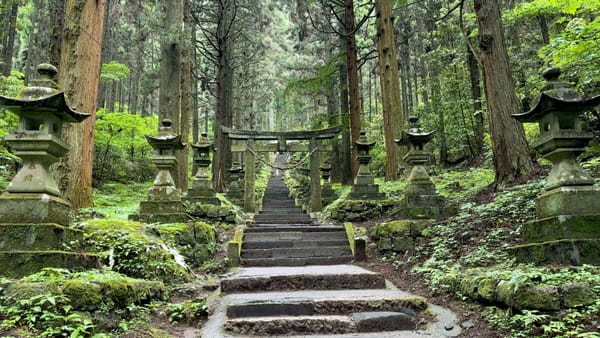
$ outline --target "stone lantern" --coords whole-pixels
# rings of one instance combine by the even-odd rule
[[[50,165],[56,162],[67,153],[70,148],[61,138],[62,130],[64,122],[79,123],[86,119],[90,114],[79,113],[71,109],[66,102],[64,93],[59,91],[58,86],[54,81],[57,71],[55,67],[49,64],[42,64],[37,67],[39,78],[31,81],[30,86],[26,88],[15,98],[0,97],[0,105],[19,116],[18,132],[7,135],[5,140],[15,154],[23,160],[23,165],[7,187],[7,192],[3,194],[0,211],[0,222],[53,223],[66,225],[70,222],[71,206],[62,198],[58,187],[49,169]]]
[[[195,203],[220,205],[220,201],[216,196],[216,194],[209,176],[209,168],[211,163],[210,154],[213,149],[214,143],[209,140],[206,133],[202,133],[198,143],[190,145],[195,149],[195,156],[194,160],[197,167],[198,168],[192,182],[192,187],[188,190],[187,195],[183,200]]]
[[[594,180],[577,162],[577,156],[584,152],[584,148],[592,138],[592,134],[582,130],[580,115],[600,104],[600,95],[590,99],[583,99],[572,89],[558,80],[560,73],[559,68],[551,68],[542,73],[548,84],[542,93],[535,99],[531,110],[521,114],[514,114],[513,117],[521,122],[537,122],[540,130],[540,138],[533,146],[545,158],[552,162],[552,169],[546,180],[544,191],[536,200],[536,215],[538,220],[526,224],[522,231],[523,239],[527,244],[516,247],[517,256],[526,261],[533,261],[537,263],[600,264],[600,188],[593,186]]]
[[[148,200],[140,202],[139,220],[147,222],[152,222],[165,223],[186,221],[188,219],[186,215],[184,206],[181,200],[181,191],[176,185],[172,177],[170,172],[177,164],[177,160],[174,152],[187,146],[181,142],[181,135],[175,134],[172,128],[172,121],[168,119],[162,119],[158,132],[155,136],[145,135],[147,141],[157,153],[151,159],[159,170],[149,191]]]
[[[227,197],[235,204],[240,205],[243,203],[243,199],[244,195],[242,190],[241,190],[239,182],[242,174],[243,169],[239,162],[233,162],[232,167],[228,169],[229,175],[231,181],[229,186],[227,190]]]
[[[401,215],[410,218],[435,218],[443,216],[446,212],[444,206],[445,202],[443,197],[437,194],[435,185],[431,180],[426,170],[425,165],[430,161],[431,153],[425,149],[425,145],[431,140],[435,131],[431,131],[427,132],[422,130],[419,124],[417,116],[409,117],[409,128],[403,132],[400,138],[394,141],[399,145],[408,145],[408,151],[402,159],[412,167],[407,180],[407,185],[401,205]]]
[[[331,184],[330,179],[332,168],[329,161],[325,161],[323,165],[320,168],[321,173],[321,177],[323,181],[321,192],[321,196],[323,205],[327,205],[333,202],[337,197],[335,193],[332,188]]]
[[[90,268],[99,265],[98,255],[89,253],[68,251],[65,246],[83,239],[83,231],[70,227],[73,211],[70,205],[63,199],[50,171],[49,167],[67,153],[70,147],[61,137],[63,123],[79,123],[86,119],[90,114],[79,113],[70,108],[66,101],[65,96],[54,80],[58,71],[51,64],[42,64],[37,67],[39,78],[30,81],[30,86],[24,89],[16,98],[0,97],[0,106],[19,116],[18,132],[6,136],[5,140],[15,154],[23,160],[22,166],[0,198],[0,272],[6,276],[18,278],[41,270],[46,267],[66,268],[71,269]]]
[[[372,158],[369,154],[370,150],[374,147],[375,143],[370,141],[366,138],[366,133],[364,130],[360,132],[360,136],[358,140],[354,142],[357,152],[356,160],[359,162],[359,167],[357,175],[354,180],[354,184],[351,193],[349,194],[349,198],[358,200],[365,199],[370,200],[383,198],[384,194],[379,192],[379,186],[374,183],[374,178],[370,171],[369,164]]]

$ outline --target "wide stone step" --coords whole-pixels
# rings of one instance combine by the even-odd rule
[[[274,219],[276,220],[261,220],[260,222],[256,222],[256,224],[270,224],[274,225],[281,224],[302,224],[306,225],[314,223],[312,219],[299,220],[301,219],[295,220],[297,219],[287,221],[279,219]]]
[[[259,258],[303,258],[326,257],[348,256],[352,254],[347,244],[346,246],[330,246],[312,247],[290,248],[279,248],[257,249],[250,249],[242,250],[241,260]]]
[[[295,267],[317,265],[332,265],[347,264],[352,262],[354,256],[348,255],[347,256],[325,257],[311,257],[303,258],[299,257],[293,258],[260,258],[242,259],[241,262],[243,266],[252,267]]]
[[[341,232],[345,233],[344,227],[338,226],[325,226],[321,225],[317,226],[306,226],[282,225],[278,226],[274,225],[272,226],[257,226],[249,227],[244,230],[245,233],[268,232],[286,232],[290,231],[311,232]]]
[[[226,293],[241,292],[266,291],[303,290],[322,290],[361,289],[385,289],[385,280],[383,275],[366,270],[356,266],[344,264],[329,266],[325,265],[297,266],[281,266],[275,269],[266,267],[244,267],[239,269],[236,275],[221,280],[221,290]]]
[[[244,241],[242,247],[243,250],[252,249],[258,249],[281,248],[303,248],[310,247],[333,246],[348,246],[348,239],[341,239],[339,240],[284,240],[262,241]]]
[[[246,232],[244,235],[244,241],[265,241],[288,240],[341,240],[347,238],[345,232],[341,232],[337,231],[333,232],[313,232],[291,231],[281,231],[277,232],[258,232],[250,233]]]
[[[251,293],[237,296],[234,302],[227,307],[227,314],[229,318],[269,316],[341,315],[360,312],[399,312],[414,316],[427,308],[427,302],[424,297],[411,295],[399,291],[384,289],[374,290],[351,290],[316,291],[272,292],[260,294]]]
[[[226,321],[223,329],[227,332],[245,336],[263,336],[302,334],[347,334],[356,332],[355,324],[349,316],[282,316],[278,317],[258,317],[231,319]]]
[[[287,220],[291,221],[296,220],[312,220],[309,216],[305,214],[299,213],[298,214],[294,213],[295,214],[260,214],[255,216],[254,219],[255,222],[258,222],[266,220]]]

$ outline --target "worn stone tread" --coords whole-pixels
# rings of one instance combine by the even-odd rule
[[[298,334],[306,334],[335,333],[339,334],[357,332],[354,323],[349,316],[279,316],[277,317],[249,317],[245,318],[231,319],[225,322],[224,327],[225,331],[238,334],[247,335],[255,335]]]

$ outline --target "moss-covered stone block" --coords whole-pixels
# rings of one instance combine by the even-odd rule
[[[27,250],[12,250],[8,251],[0,251],[0,275],[12,278],[18,278],[41,271],[44,268],[50,267],[59,268],[64,268],[74,270],[80,270],[98,267],[100,264],[100,258],[98,254],[90,253],[49,250],[44,251],[38,250],[27,251]]]
[[[11,223],[15,224],[32,223],[52,223],[67,226],[73,218],[73,211],[70,205],[61,198],[45,194],[23,193],[4,193],[0,198],[0,223]]]
[[[508,249],[516,258],[518,262],[539,264],[537,265],[552,264],[575,265],[589,264],[594,265],[600,265],[600,239],[563,239],[559,240],[539,243],[531,243],[514,246]]]
[[[536,211],[537,217],[541,219],[551,217],[562,215],[586,215],[595,214],[600,212],[600,187],[591,186],[562,186],[543,193],[536,201]]]
[[[70,242],[80,240],[83,236],[83,231],[76,229],[53,223],[29,224],[24,224],[0,224],[0,250],[6,251],[15,250],[63,250]]]
[[[598,296],[594,291],[592,285],[585,283],[568,283],[559,287],[562,295],[562,305],[567,308],[571,308],[589,305],[593,304],[596,300]]]
[[[199,222],[162,224],[157,226],[149,226],[151,233],[158,235],[162,240],[170,246],[176,248],[180,254],[184,256],[188,265],[195,267],[199,267],[205,262],[213,258],[216,248],[216,232],[215,228],[207,223],[198,221]]]
[[[565,239],[586,239],[595,238],[600,239],[600,215],[561,215],[557,216],[541,219],[524,224],[522,231],[523,240],[527,243],[535,243]]]
[[[345,200],[340,202],[337,206],[331,213],[331,217],[336,220],[349,222],[356,221],[361,221],[378,218],[383,214],[382,204],[377,201],[363,200]]]
[[[432,224],[427,220],[396,220],[375,225],[371,231],[371,236],[377,245],[377,248],[381,251],[391,250],[398,252],[410,252],[414,251],[416,238],[422,236],[422,231]]]
[[[559,310],[561,307],[560,295],[558,287],[547,285],[540,285],[531,287],[519,288],[514,295],[514,307],[518,309],[527,309],[550,310]]]

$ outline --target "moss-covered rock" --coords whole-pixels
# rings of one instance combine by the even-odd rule
[[[182,223],[166,224],[150,227],[152,233],[157,235],[161,239],[170,246],[175,248],[186,258],[186,263],[193,267],[199,267],[205,262],[211,260],[214,256],[216,249],[216,231],[214,227],[204,222],[199,221],[191,223]]]
[[[344,200],[336,204],[334,209],[331,210],[331,218],[340,221],[346,221],[350,222],[355,221],[361,221],[378,218],[383,215],[383,207],[381,201],[357,200]]]
[[[376,224],[371,231],[371,237],[376,244],[378,250],[383,251],[408,252],[414,251],[416,238],[422,236],[423,230],[427,228],[430,224],[430,220],[397,220]]]
[[[141,278],[153,280],[160,280],[170,283],[188,281],[192,279],[192,275],[188,267],[177,261],[170,250],[175,250],[169,245],[146,229],[147,225],[138,222],[111,220],[91,220],[81,224],[86,233],[83,247],[93,251],[102,252],[103,263],[113,270],[135,278]]]
[[[593,290],[593,286],[588,283],[568,283],[560,286],[560,292],[562,295],[562,303],[563,307],[570,308],[589,305],[594,303],[598,297]]]
[[[233,206],[232,204],[216,205],[194,203],[186,206],[187,213],[196,219],[200,220],[204,220],[212,223],[217,222],[221,222],[225,223],[234,224],[241,220],[241,216],[238,207]]]

